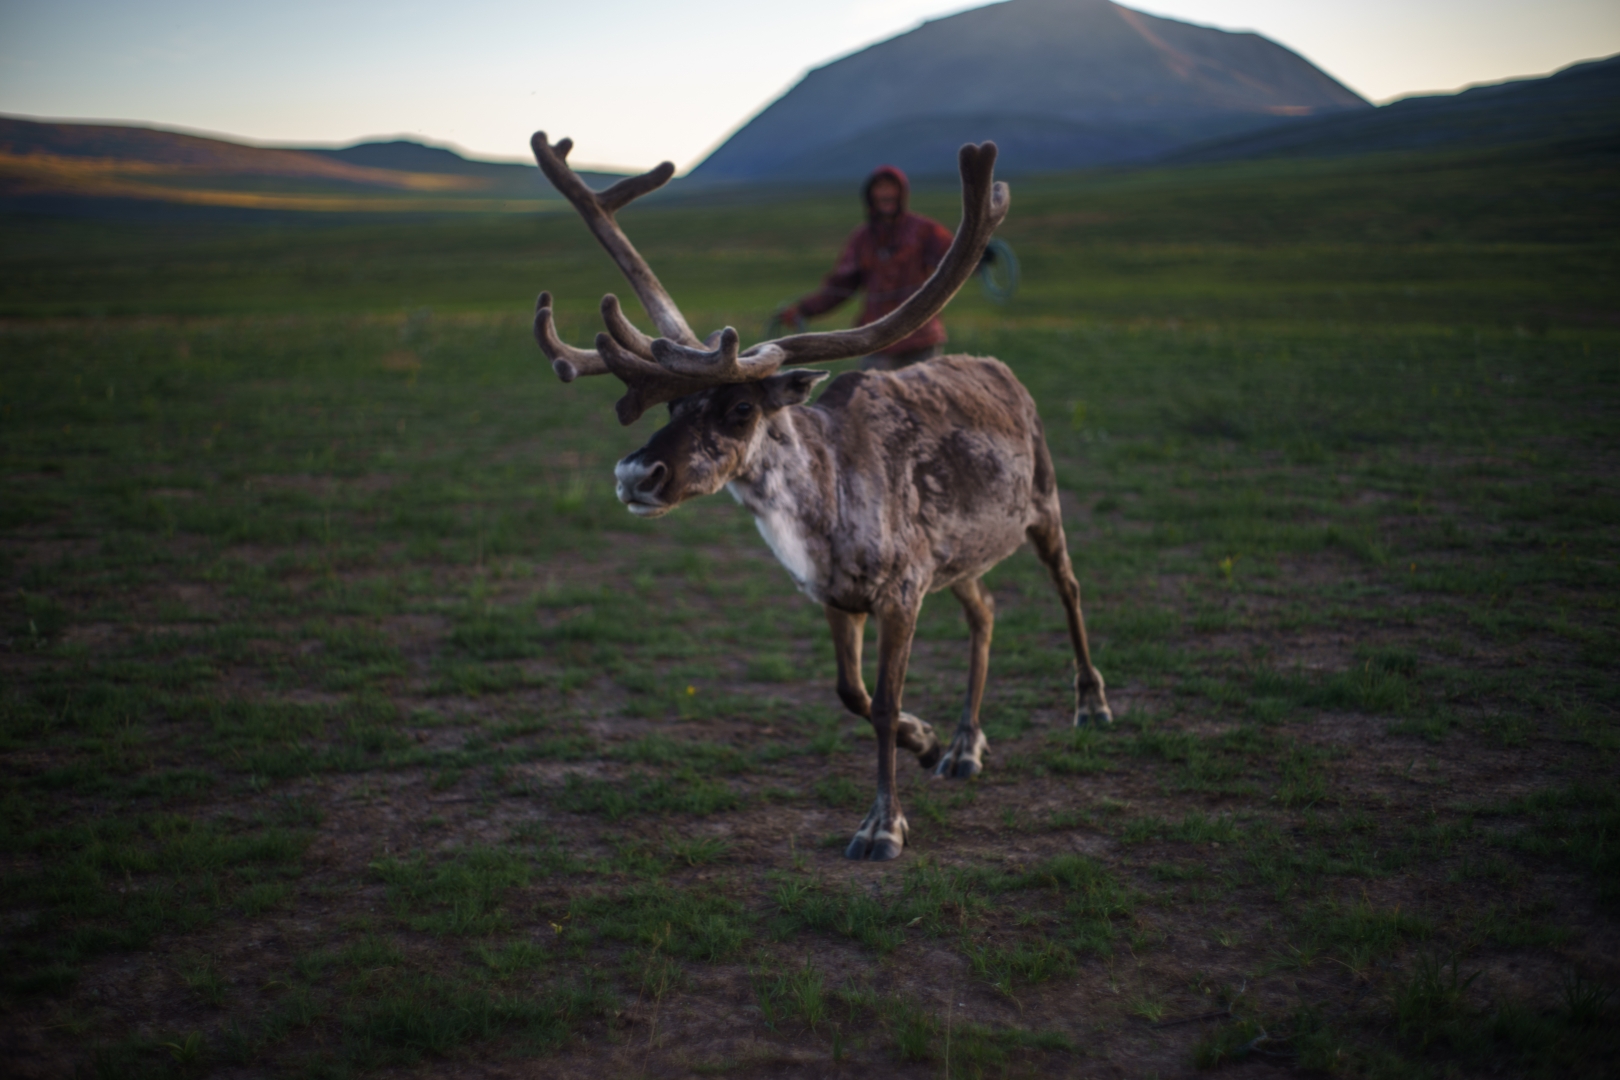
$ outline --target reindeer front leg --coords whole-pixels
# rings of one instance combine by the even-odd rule
[[[847,858],[878,861],[892,859],[901,853],[909,832],[899,801],[895,767],[898,733],[901,726],[901,699],[915,627],[918,603],[879,612],[879,655],[877,693],[871,704],[871,718],[877,741],[877,792],[873,807],[845,851]],[[919,602],[922,593],[919,588],[913,594]]]
[[[846,612],[828,605],[825,609],[835,653],[838,673],[837,692],[845,707],[856,716],[872,720],[872,701],[864,685],[862,662],[863,631],[867,618],[865,614]],[[900,712],[896,735],[897,746],[918,755],[919,764],[925,769],[933,767],[940,758],[943,748],[931,725],[908,713]]]

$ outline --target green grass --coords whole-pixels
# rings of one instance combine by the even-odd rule
[[[724,783],[708,779],[691,769],[682,769],[667,777],[630,776],[625,781],[584,780],[571,773],[555,800],[559,807],[576,813],[600,815],[611,822],[632,815],[688,814],[701,816],[737,808],[742,799]]]
[[[405,916],[412,928],[431,934],[485,936],[507,929],[508,917],[501,903],[503,895],[528,882],[536,871],[532,861],[507,848],[471,848],[432,865],[420,854],[409,859],[386,858],[371,865],[373,875],[388,886],[389,902]]]
[[[327,1076],[620,1048],[632,1067],[748,1072],[791,1059],[1006,1076],[1131,1061],[1141,1026],[1229,1009],[1229,1016],[1159,1029],[1166,1060],[1210,1066],[1257,1058],[1344,1076],[1472,1075],[1498,1060],[1526,1075],[1597,1076],[1614,1056],[1614,996],[1593,944],[1610,939],[1616,907],[1620,490],[1613,467],[1620,381],[1612,162],[1548,152],[1226,166],[1020,180],[1004,233],[1024,262],[1025,292],[1001,309],[968,288],[946,314],[955,349],[1001,356],[1036,396],[1057,471],[1093,649],[1118,715],[1113,726],[1070,729],[1069,650],[1045,570],[1021,553],[987,575],[999,608],[985,716],[988,768],[971,784],[932,783],[901,762],[911,850],[891,867],[847,866],[838,855],[871,798],[871,729],[838,706],[823,615],[796,595],[739,508],[716,498],[652,523],[626,516],[613,495],[611,465],[653,429],[613,424],[611,379],[557,385],[528,335],[533,293],[555,290],[565,337],[588,342],[600,293],[624,288],[578,222],[564,215],[254,227],[13,220],[0,240],[0,653],[0,847],[3,853],[0,1007],[79,1071],[180,1076],[234,1064]],[[825,271],[852,216],[847,191],[729,204],[682,198],[633,208],[623,222],[701,332],[729,322],[748,335]],[[938,596],[923,608],[905,706],[945,732],[959,711],[967,645],[958,606]],[[730,1061],[690,1043],[676,1016],[725,1014],[765,1058]],[[153,974],[138,993],[99,997],[128,963]],[[954,221],[954,192],[924,188],[919,207]],[[1499,990],[1505,969],[1550,974]]]
[[[742,949],[749,934],[749,920],[738,903],[725,897],[692,890],[674,890],[661,883],[633,887],[622,892],[584,897],[570,908],[571,915],[577,916],[576,931],[585,932],[586,926],[602,938],[656,947],[678,957],[711,962],[732,957]]]

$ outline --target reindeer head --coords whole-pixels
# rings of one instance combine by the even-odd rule
[[[699,342],[656,276],[618,227],[613,215],[632,200],[665,184],[675,171],[668,161],[644,175],[628,178],[601,192],[592,192],[566,164],[570,139],[553,145],[538,131],[530,141],[542,172],[573,205],[624,274],[662,336],[651,339],[627,320],[614,294],[604,296],[600,309],[607,330],[597,335],[593,351],[569,347],[556,333],[550,292],[539,294],[534,323],[535,337],[562,382],[611,372],[627,386],[615,409],[622,424],[631,424],[655,404],[670,403],[671,420],[646,445],[617,464],[618,497],[638,516],[658,517],[688,498],[716,492],[748,466],[774,413],[803,401],[827,372],[782,369],[786,364],[825,362],[876,352],[907,337],[941,310],[976,268],[986,244],[1007,213],[1010,197],[1006,184],[993,181],[996,144],[964,145],[958,155],[963,188],[963,220],[940,266],[916,294],[883,318],[852,330],[799,334],[763,342],[740,352],[738,332],[728,326]]]
[[[772,416],[784,408],[806,402],[813,387],[830,373],[795,368],[753,381],[718,386],[693,393],[669,403],[670,419],[643,447],[620,461],[615,468],[618,496],[632,514],[642,517],[659,517],[689,498],[715,493],[750,466]]]

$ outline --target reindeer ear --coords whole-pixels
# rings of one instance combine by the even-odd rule
[[[795,369],[773,375],[760,381],[766,395],[765,407],[772,412],[790,406],[804,403],[808,398],[813,387],[830,376],[831,372],[801,369]]]

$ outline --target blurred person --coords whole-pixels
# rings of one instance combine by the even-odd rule
[[[918,290],[942,260],[954,237],[951,231],[935,221],[909,211],[909,180],[899,168],[884,164],[865,180],[862,190],[868,220],[851,233],[835,267],[816,292],[781,309],[776,315],[789,327],[834,309],[855,293],[864,290],[865,300],[856,325],[869,324],[895,309]],[[912,335],[882,351],[864,358],[861,365],[864,370],[892,370],[940,355],[947,335],[941,319],[937,316]]]

